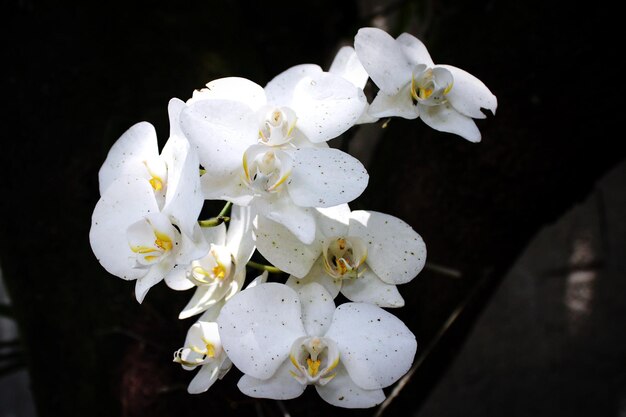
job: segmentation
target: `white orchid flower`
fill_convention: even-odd
[[[222,379],[231,368],[232,364],[223,348],[216,321],[226,300],[222,298],[216,302],[212,304],[188,331],[184,346],[174,353],[174,361],[182,365],[183,369],[190,371],[200,367],[199,371],[188,386],[188,393],[195,394],[206,392],[217,379]],[[247,288],[252,288],[267,281],[269,273],[265,272],[248,284]]]
[[[249,207],[232,206],[228,231],[223,223],[217,226],[203,229],[205,240],[211,244],[208,254],[186,265],[177,265],[165,280],[169,287],[178,290],[185,290],[197,287],[190,301],[180,314],[178,318],[183,319],[199,314],[223,300],[225,302],[242,288],[246,277],[246,264],[251,257],[255,249],[252,231],[252,221]]]
[[[350,300],[377,304],[382,307],[400,307],[405,304],[396,286],[411,281],[424,268],[426,257],[426,247],[422,237],[403,221],[393,216],[373,211],[351,211],[345,203],[336,207],[318,210],[318,225],[316,241],[308,245],[302,244],[284,227],[268,220],[258,219],[257,232],[257,244],[259,252],[275,266],[291,274],[286,284],[296,289],[311,282],[319,282],[334,298],[340,292]]]
[[[198,394],[207,391],[219,377],[220,380],[230,369],[232,364],[222,347],[219,335],[217,323],[201,319],[192,325],[187,334],[185,345],[174,353],[174,362],[180,363],[184,369],[189,371],[200,367],[199,371],[192,380],[188,387],[189,394]]]
[[[369,75],[359,60],[354,48],[349,46],[342,46],[339,50],[333,60],[328,72],[334,74],[338,75],[349,81],[358,88],[362,90],[365,88]],[[369,114],[369,105],[366,105],[365,109],[355,124],[373,123],[379,119]]]
[[[315,236],[315,219],[310,207],[328,207],[351,201],[360,195],[367,185],[368,175],[362,164],[355,158],[337,149],[328,148],[323,142],[342,133],[354,124],[362,112],[366,103],[362,91],[341,77],[323,72],[317,65],[301,65],[286,71],[271,81],[265,89],[243,78],[228,78],[214,81],[194,97],[181,116],[182,131],[198,151],[200,160],[206,171],[201,180],[205,198],[225,200],[241,205],[252,205],[256,214],[272,219],[288,228],[303,242],[311,243]]]
[[[386,398],[382,389],[394,383],[410,369],[417,347],[413,333],[397,318],[375,305],[359,303],[347,303],[335,308],[332,298],[323,287],[315,283],[302,287],[298,293],[283,284],[267,283],[240,292],[224,306],[217,321],[223,347],[236,367],[244,373],[238,384],[239,389],[248,396],[284,400],[299,397],[308,385],[314,385],[322,399],[333,405],[348,408],[368,408],[380,403]]]
[[[154,129],[147,123],[140,123],[127,131],[112,148],[100,172],[100,183],[102,195],[93,212],[90,239],[92,250],[105,269],[112,274],[127,280],[137,280],[135,291],[137,299],[140,303],[150,288],[159,282],[179,263],[187,263],[203,255],[208,249],[196,220],[204,203],[200,187],[197,156],[185,138],[175,132],[177,127],[172,128],[172,135],[159,156]],[[170,102],[170,117],[177,126],[177,117],[184,104],[175,99]]]
[[[338,136],[353,126],[362,113],[367,103],[362,89],[338,75],[324,71],[316,64],[302,64],[290,68],[273,78],[264,88],[253,82],[243,78],[235,77],[223,78],[209,82],[206,88],[194,92],[193,97],[186,103],[190,105],[207,100],[225,100],[234,101],[247,106],[254,115],[250,121],[255,126],[254,133],[248,140],[248,146],[257,143],[278,146],[292,142],[299,147],[309,142],[322,143]]]
[[[369,108],[370,115],[377,117],[386,117],[397,116],[409,119],[421,118],[426,124],[437,130],[457,134],[472,142],[480,142],[481,135],[473,119],[481,119],[486,117],[480,108],[489,109],[494,115],[497,107],[497,99],[481,81],[465,71],[450,65],[435,65],[423,43],[412,35],[403,32],[396,40],[384,31],[376,28],[361,28],[355,38],[355,49],[360,61],[373,81],[381,89]]]

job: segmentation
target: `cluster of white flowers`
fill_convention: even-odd
[[[351,211],[348,205],[365,190],[369,176],[360,161],[326,143],[356,125],[391,117],[419,118],[436,130],[451,132],[475,142],[481,139],[473,118],[485,118],[481,108],[496,112],[496,98],[481,81],[464,71],[448,65],[435,65],[421,41],[406,32],[395,39],[378,28],[361,28],[355,38],[354,47],[341,48],[328,72],[313,63],[295,66],[278,75],[264,87],[246,79],[231,77],[212,81],[185,102],[173,98],[169,104],[170,137],[159,154],[155,129],[146,121],[132,126],[112,147],[99,173],[100,197],[93,214],[90,236],[92,250],[106,271],[126,280],[136,280],[135,293],[140,303],[150,288],[163,280],[172,290],[196,290],[178,318],[202,315],[190,328],[184,345],[173,357],[185,370],[200,369],[187,388],[191,394],[205,392],[234,365],[244,374],[237,386],[248,396],[291,400],[312,384],[324,400],[339,407],[369,408],[385,400],[384,390],[411,369],[417,345],[414,335],[400,320],[382,308],[403,307],[405,303],[396,286],[411,281],[425,266],[426,248],[419,234],[399,218],[372,211]],[[290,274],[285,283],[269,282],[267,270],[245,287],[246,270],[256,249],[270,264],[266,268]],[[203,222],[199,218],[205,199],[228,202],[220,215]],[[362,89],[370,78],[380,91],[370,105]],[[334,300],[340,292],[350,301],[336,307]]]

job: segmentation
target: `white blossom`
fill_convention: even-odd
[[[410,369],[417,347],[413,333],[398,319],[375,305],[359,303],[347,303],[335,308],[332,298],[322,286],[315,283],[302,287],[298,293],[283,284],[268,283],[239,292],[223,308],[217,320],[223,346],[235,366],[245,374],[238,383],[240,390],[249,396],[284,400],[298,397],[308,385],[314,385],[321,398],[333,405],[349,408],[366,408],[381,403],[385,397],[382,389],[394,383]]]
[[[377,117],[386,117],[397,116],[409,119],[421,118],[426,124],[437,130],[457,134],[472,142],[480,141],[481,135],[473,119],[487,117],[480,109],[485,108],[495,114],[497,106],[497,99],[481,81],[465,71],[450,65],[435,65],[423,43],[411,34],[404,33],[395,39],[382,30],[375,28],[361,28],[355,38],[355,49],[360,61],[373,81],[381,89],[369,108],[370,115]]]
[[[179,263],[187,263],[205,253],[207,248],[196,220],[204,203],[200,188],[197,156],[185,138],[180,135],[177,127],[180,110],[184,104],[175,99],[170,102],[171,136],[159,156],[154,129],[150,124],[144,122],[131,127],[113,146],[100,171],[100,187],[102,194],[93,212],[90,233],[90,242],[93,252],[106,270],[112,274],[127,280],[137,280],[135,291],[137,299],[140,303],[150,288],[159,282]]]
[[[240,78],[229,78],[213,81],[203,90],[195,95],[181,114],[181,125],[184,133],[198,150],[200,161],[206,171],[201,180],[205,198],[227,200],[239,205],[251,205],[256,214],[274,220],[291,230],[301,241],[309,243],[314,239],[315,223],[311,207],[327,207],[351,201],[362,193],[368,182],[367,172],[360,161],[337,149],[330,148],[322,142],[342,133],[354,124],[363,111],[366,102],[361,90],[341,77],[324,72],[316,65],[302,65],[290,69],[273,79],[265,89],[250,81]]]
[[[216,227],[202,228],[206,241],[210,243],[210,249],[206,255],[186,265],[177,265],[165,280],[169,287],[178,290],[185,290],[196,287],[195,293],[178,317],[184,319],[200,313],[215,305],[221,301],[225,302],[242,288],[246,277],[246,264],[252,255],[255,249],[252,233],[252,224],[249,207],[232,206],[229,225],[227,232],[224,222]]]
[[[377,304],[382,307],[402,307],[404,302],[396,286],[411,281],[423,268],[426,258],[426,247],[421,236],[403,221],[393,216],[373,211],[350,211],[347,205],[316,210],[318,227],[315,241],[308,245],[301,243],[285,228],[273,222],[259,219],[256,232],[258,249],[265,258],[290,275],[286,285],[297,287],[313,282],[321,283],[334,298],[340,292],[350,300]]]

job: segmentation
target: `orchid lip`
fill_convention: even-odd
[[[318,384],[324,386],[337,375],[333,371],[337,366],[339,362],[339,351],[337,345],[332,340],[322,337],[308,337],[304,336],[297,339],[293,344],[290,351],[289,358],[295,369],[290,371],[291,376],[303,385]]]

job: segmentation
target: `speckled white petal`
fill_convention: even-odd
[[[316,233],[315,217],[313,213],[313,209],[305,208],[294,205],[288,198],[279,198],[270,201],[263,199],[254,200],[255,207],[258,211],[259,216],[264,216],[269,219],[284,226],[303,243],[307,245],[313,243]]]
[[[178,136],[171,136],[165,145],[161,154],[168,167],[168,175],[165,205],[163,209],[163,213],[170,216],[175,224],[180,228],[181,232],[191,235],[193,228],[196,223],[204,202],[204,198],[200,188],[199,162],[195,149],[191,148],[188,141],[184,137]]]
[[[147,174],[146,168],[143,162],[158,156],[158,145],[156,132],[153,126],[147,122],[140,122],[129,128],[114,144],[109,151],[107,157],[99,171],[99,188],[101,197],[115,179],[124,176],[145,177]]]
[[[258,276],[249,283],[246,287],[246,289],[248,288],[252,288],[258,285],[260,285],[266,283],[269,275],[268,271],[264,271],[261,275]]]
[[[474,76],[463,70],[449,65],[437,65],[451,72],[454,80],[453,88],[447,94],[448,102],[460,113],[469,117],[482,119],[486,117],[481,108],[488,109],[495,115],[497,107],[497,98],[487,87],[484,83]]]
[[[393,95],[398,93],[411,79],[411,66],[398,42],[383,30],[375,28],[360,28],[355,38],[354,45],[358,58],[374,83],[383,91],[387,94]]]
[[[336,298],[339,293],[342,286],[342,281],[333,279],[330,275],[327,274],[324,268],[321,256],[313,265],[307,275],[302,278],[292,275],[291,275],[285,284],[297,291],[305,285],[315,282],[323,286],[333,298]]]
[[[197,321],[198,322],[215,323],[218,317],[221,310],[225,303],[223,299],[218,302],[205,310]],[[187,345],[187,343],[184,344]]]
[[[286,400],[298,397],[304,392],[306,385],[300,384],[290,373],[294,368],[289,360],[285,360],[278,369],[275,374],[268,379],[258,379],[246,374],[240,379],[237,385],[241,392],[251,397],[258,398],[266,398],[278,400]]]
[[[365,109],[367,100],[362,90],[354,85],[349,81],[338,75],[327,73],[321,73],[311,77],[305,77],[297,85],[292,96],[292,107],[298,116],[297,127],[309,140],[315,143],[324,142],[341,135],[355,124]]]
[[[204,238],[208,244],[213,244],[223,246],[226,244],[227,228],[225,222],[220,224],[212,227],[201,227],[201,231]]]
[[[316,221],[320,238],[343,236],[347,235],[350,216],[351,212],[348,204],[340,204],[340,205],[329,207],[316,209],[317,213]]]
[[[197,150],[200,163],[206,171],[206,175],[218,176],[218,178],[238,176],[242,168],[242,157],[245,150],[250,146],[257,143],[258,129],[254,114],[251,108],[239,102],[226,100],[203,100],[190,105],[181,113],[181,128],[186,137]]]
[[[234,204],[244,206],[249,204],[253,197],[251,190],[242,180],[243,170],[241,168],[241,175],[236,174],[229,176],[219,177],[206,173],[200,177],[202,193],[205,199],[212,200],[223,200],[231,202]]]
[[[300,299],[302,310],[302,320],[307,336],[316,336],[320,337],[324,335],[330,325],[335,308],[335,304],[331,295],[323,286],[315,282],[313,282],[296,289]]]
[[[187,278],[187,265],[177,265],[165,276],[164,280],[167,286],[172,289],[178,291],[184,291],[192,288],[195,286],[193,282]]]
[[[179,319],[185,319],[201,313],[215,305],[221,301],[230,288],[230,285],[204,285],[202,286],[198,286],[188,303],[179,314]]]
[[[396,317],[381,308],[371,304],[359,303],[346,303],[339,306],[336,310],[329,330],[325,336],[335,341],[341,354],[341,360],[355,384],[364,389],[369,390],[384,388],[394,383],[410,369],[415,355],[417,344],[414,336],[408,328]]]
[[[147,274],[137,279],[135,287],[135,295],[138,302],[141,304],[150,288],[157,284],[171,271],[174,266],[173,260],[169,259],[164,259],[158,263],[151,266]]]
[[[328,72],[334,74],[338,75],[349,81],[358,88],[363,89],[365,86],[369,77],[367,72],[359,60],[353,47],[349,46],[343,46],[336,55],[330,67]]]
[[[368,109],[368,114],[373,117],[379,118],[394,117],[400,117],[411,120],[416,119],[419,115],[419,108],[412,102],[410,93],[406,87],[400,93],[393,95],[389,95],[380,90]]]
[[[379,307],[390,308],[395,308],[404,306],[404,301],[395,285],[385,283],[372,271],[367,269],[362,276],[356,279],[347,279],[342,281],[341,293],[350,300],[356,302],[364,302],[378,305]]]
[[[259,379],[268,379],[273,375],[288,356],[292,344],[297,338],[306,335],[302,323],[300,302],[296,292],[283,284],[267,283],[240,292],[231,298],[229,302],[223,307],[218,320],[220,334],[224,348],[235,366],[244,373]]]
[[[211,362],[200,367],[199,371],[196,374],[190,383],[187,390],[191,394],[199,394],[207,391],[215,382],[218,378],[219,374],[219,364],[216,362]]]
[[[188,264],[195,260],[199,259],[206,255],[210,248],[210,244],[206,241],[202,232],[202,228],[196,223],[193,228],[190,236],[184,233],[180,234],[180,244],[176,253],[176,264]]]
[[[329,207],[352,201],[360,195],[366,187],[369,177],[367,172],[359,160],[346,153],[334,148],[319,149],[315,148],[304,148],[288,152],[293,156],[294,164],[288,184],[288,191],[295,204],[304,207]]]
[[[240,262],[235,265],[235,272],[233,277],[233,281],[230,283],[228,292],[224,296],[224,301],[228,301],[228,300],[242,289],[244,285],[246,276],[246,265],[247,261],[245,262]]]
[[[426,259],[426,246],[420,235],[416,232],[405,222],[393,216],[373,211],[352,211],[348,235],[360,237],[366,244],[368,248],[367,266],[373,270],[385,283],[398,285],[409,282],[423,269]]]
[[[183,110],[186,106],[185,102],[177,98],[172,98],[168,103],[168,112],[170,127],[170,137],[177,136],[184,137],[180,124],[180,116]]]
[[[416,66],[422,64],[426,65],[428,67],[433,67],[434,63],[425,45],[418,39],[414,36],[408,33],[403,33],[396,38],[397,43],[399,44],[409,62],[412,66]]]
[[[296,86],[303,78],[314,76],[323,72],[319,66],[314,64],[301,64],[290,68],[284,71],[272,79],[264,88],[268,103],[280,106],[291,106],[294,91]]]
[[[152,188],[149,183],[142,178],[124,177],[118,179],[111,184],[96,205],[92,217],[92,222],[89,236],[91,247],[96,257],[104,268],[110,273],[123,279],[130,280],[136,279],[146,274],[148,270],[137,268],[136,254],[131,251],[126,234],[128,227],[140,220],[146,215],[159,212]]]
[[[209,82],[204,89],[194,91],[192,98],[188,102],[189,105],[202,100],[230,100],[239,102],[246,105],[255,111],[266,103],[265,93],[262,87],[255,83],[247,79],[239,77],[226,77]]]
[[[421,118],[427,125],[436,130],[456,134],[474,143],[480,142],[481,138],[480,132],[472,118],[461,114],[452,107],[448,102],[437,106],[427,106],[419,105]]]
[[[324,386],[316,385],[315,388],[322,399],[335,406],[346,408],[369,408],[381,403],[385,399],[385,395],[382,389],[365,390],[356,385],[351,379],[341,361],[335,369],[335,377]]]
[[[304,244],[291,232],[284,226],[262,216],[258,216],[255,231],[257,249],[270,263],[285,272],[300,277],[304,277],[309,271],[321,252],[321,245],[316,239],[310,244]]]
[[[250,259],[255,249],[255,245],[252,228],[253,228],[253,222],[251,208],[233,205],[231,209],[230,218],[226,240],[226,246],[235,257],[235,264],[246,264]]]

